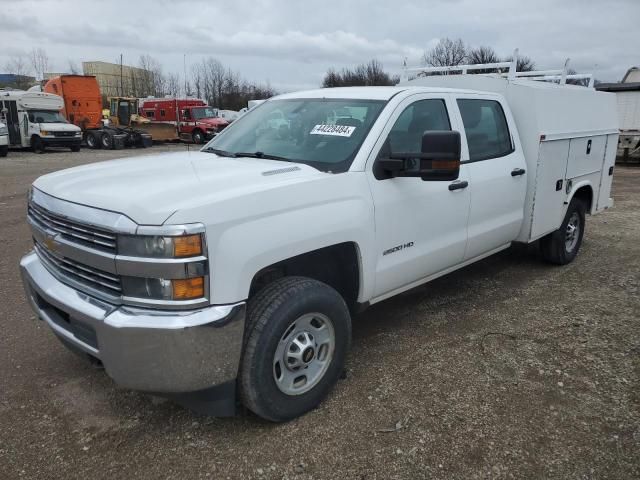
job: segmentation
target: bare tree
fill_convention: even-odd
[[[15,75],[16,81],[12,84],[7,84],[7,86],[19,89],[25,89],[29,88],[31,82],[28,76],[30,72],[29,65],[27,59],[23,56],[13,55],[7,62],[5,68],[8,73]]]
[[[468,51],[467,58],[467,62],[470,64],[479,64],[496,63],[500,61],[498,56],[493,48],[488,46],[478,46],[480,47],[473,48]]]
[[[524,72],[531,71],[535,70],[535,63],[530,57],[526,56],[518,55],[517,64],[517,72]],[[504,59],[504,61],[512,62],[513,56],[509,56]]]
[[[429,51],[426,51],[423,56],[423,61],[426,65],[435,67],[444,66],[451,66],[463,64],[467,57],[467,49],[462,39],[459,38],[454,40],[448,38],[440,39],[439,43]]]
[[[181,89],[181,84],[179,75],[175,73],[169,73],[166,77],[166,87],[165,94],[170,95],[174,97],[178,97],[180,93]]]
[[[344,86],[385,86],[396,85],[400,80],[398,76],[393,76],[385,72],[381,63],[374,59],[365,64],[361,64],[352,69],[346,68],[339,72],[332,68],[328,70],[324,77],[322,85],[324,88]]]
[[[165,79],[162,70],[161,64],[151,55],[146,54],[140,56],[138,65],[141,70],[135,73],[135,89],[133,88],[131,94],[139,97],[152,96],[159,97],[164,95],[165,85]]]
[[[50,69],[50,63],[49,58],[44,49],[39,47],[40,48],[33,48],[29,54],[29,58],[33,69],[38,80],[45,80],[45,75]]]

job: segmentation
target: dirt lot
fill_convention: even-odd
[[[164,400],[117,388],[106,375],[67,351],[39,320],[35,319],[24,299],[17,262],[30,248],[30,235],[24,219],[28,184],[43,173],[90,161],[151,153],[147,150],[108,152],[83,151],[77,154],[12,152],[0,162],[0,219],[3,253],[0,259],[1,329],[0,342],[0,478],[267,478],[312,479],[517,478],[632,479],[640,476],[640,168],[617,168],[614,187],[615,209],[588,220],[586,239],[578,259],[566,268],[542,264],[534,249],[515,248],[370,309],[355,320],[353,345],[347,375],[318,410],[285,425],[271,425],[249,416],[221,420],[198,416]],[[186,148],[175,145],[153,148],[154,152]]]

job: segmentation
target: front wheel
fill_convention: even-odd
[[[268,285],[249,302],[246,340],[239,380],[240,394],[244,405],[260,417],[275,422],[287,421],[301,415],[314,408],[325,398],[342,373],[351,338],[351,319],[346,303],[339,293],[324,283],[304,277],[285,277]]]
[[[201,144],[205,142],[205,137],[202,131],[198,130],[197,130],[193,132],[192,137],[193,143],[197,144]]]
[[[41,138],[37,136],[33,136],[31,142],[31,147],[33,152],[36,153],[44,153],[46,147],[45,146],[44,142]]]
[[[543,257],[548,261],[555,264],[562,265],[570,263],[577,255],[583,239],[585,228],[585,220],[586,208],[583,202],[576,198],[573,198],[569,205],[564,219],[559,229],[546,236],[541,239],[541,249]]]

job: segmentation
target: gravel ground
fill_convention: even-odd
[[[107,376],[65,349],[43,323],[34,318],[24,298],[18,270],[18,259],[31,248],[25,217],[27,187],[38,175],[74,165],[123,156],[147,154],[149,150],[113,151],[83,151],[77,154],[12,152],[0,162],[0,235],[5,252],[0,258],[1,319],[0,352],[0,478],[266,478],[310,479],[521,478],[627,479],[640,478],[640,168],[617,168],[614,184],[615,208],[588,220],[584,247],[575,262],[563,268],[543,264],[533,248],[514,248],[369,309],[354,321],[354,339],[346,377],[318,409],[285,425],[271,425],[249,415],[227,419],[200,417],[167,401],[118,388]],[[154,152],[187,148],[178,144],[152,148]]]

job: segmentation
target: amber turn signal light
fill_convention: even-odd
[[[174,257],[184,257],[197,256],[202,254],[202,242],[200,234],[189,235],[173,238],[174,246]]]
[[[172,280],[173,296],[173,300],[185,300],[204,297],[204,277],[195,277],[197,278],[181,279]]]

